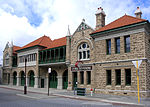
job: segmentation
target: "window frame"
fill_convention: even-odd
[[[81,43],[78,47],[78,60],[90,60],[90,49],[89,45],[85,42]]]
[[[115,39],[115,53],[118,54],[120,53],[120,37],[116,38]],[[117,41],[117,40],[119,40],[119,45]],[[118,50],[119,47],[119,52]]]
[[[131,74],[131,69],[125,69],[125,85],[127,86],[131,86],[131,77],[132,77]],[[130,76],[129,74],[130,77],[128,77],[127,76],[127,72],[130,72]],[[130,80],[127,79],[129,78]],[[129,83],[128,84],[128,82],[129,82]]]
[[[91,84],[91,71],[87,71],[87,83],[88,85]]]
[[[121,85],[121,69],[116,69],[115,72],[115,84],[117,85]],[[119,74],[119,75],[118,76],[118,74]]]
[[[80,71],[80,84],[84,84],[84,71]]]
[[[4,62],[5,66],[7,66],[9,65],[9,56],[10,56],[8,52],[5,54],[5,64]]]
[[[125,53],[129,53],[131,51],[131,46],[130,46],[130,35],[124,36],[124,48],[125,48]],[[127,38],[129,38],[129,44]],[[129,47],[128,46],[129,46]],[[128,49],[129,48],[129,49]]]
[[[107,55],[111,55],[111,39],[107,39],[106,42],[106,53]],[[110,45],[110,46],[109,47],[109,45]]]
[[[106,85],[111,85],[112,83],[112,71],[110,70],[106,70]],[[110,76],[109,74],[110,71]],[[110,78],[110,79],[109,80],[109,78]]]

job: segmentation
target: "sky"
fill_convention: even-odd
[[[2,63],[3,55],[3,51],[7,43],[13,41],[13,44],[19,46],[23,46],[32,41],[44,35],[49,36],[52,40],[55,39],[66,36],[67,34],[68,26],[69,24],[70,31],[72,35],[82,21],[83,17],[84,18],[86,23],[92,27],[94,30],[95,26],[96,20],[95,14],[97,10],[97,8],[102,7],[106,15],[106,24],[107,24],[126,14],[128,15],[135,16],[134,13],[138,5],[143,13],[141,18],[145,19],[150,20],[150,0],[95,0],[0,0],[0,63]]]

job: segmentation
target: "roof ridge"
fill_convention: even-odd
[[[146,19],[138,18],[133,16],[127,15],[126,16],[133,18],[140,20],[147,21]],[[125,16],[125,15],[124,14],[124,16]]]
[[[90,34],[92,34],[103,31],[116,28],[128,25],[135,24],[140,22],[144,22],[148,20],[138,18],[128,15],[124,14],[126,15],[124,15],[121,17],[113,21],[105,26],[100,28],[100,29],[97,30],[92,33]]]
[[[38,44],[39,45],[42,41],[44,39],[45,35],[40,38],[42,38]]]

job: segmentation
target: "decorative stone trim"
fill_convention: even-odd
[[[102,38],[102,36],[95,38],[95,41],[103,40],[108,39],[120,37],[122,36],[129,35],[136,33],[145,32],[145,29],[143,28],[139,28],[141,29],[137,29],[129,31],[125,31],[120,33],[112,34],[108,34],[107,36],[103,36]]]

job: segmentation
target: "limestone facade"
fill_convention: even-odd
[[[95,93],[112,94],[118,95],[133,96],[137,96],[137,76],[136,69],[132,61],[143,60],[139,68],[139,75],[138,73],[140,79],[139,83],[140,89],[140,97],[150,97],[150,35],[150,31],[149,22],[145,20],[134,18],[130,16],[123,16],[120,20],[126,20],[126,18],[135,21],[139,21],[138,24],[131,21],[131,25],[125,25],[117,28],[107,29],[107,24],[105,28],[105,22],[99,22],[101,21],[105,21],[105,13],[102,11],[103,15],[103,20],[98,20],[101,19],[98,15],[102,15],[102,14],[96,14],[96,17],[98,17],[96,25],[103,24],[100,29],[96,28],[96,30],[92,29],[90,26],[85,23],[84,19],[72,35],[67,35],[66,39],[65,52],[65,61],[61,62],[39,63],[41,49],[43,54],[47,57],[49,51],[51,52],[52,50],[46,51],[48,50],[40,47],[29,50],[26,50],[26,52],[18,53],[17,57],[31,53],[36,53],[36,61],[32,62],[33,63],[28,63],[26,73],[27,77],[26,81],[28,86],[32,85],[31,80],[31,70],[34,74],[34,88],[48,88],[48,82],[53,82],[53,86],[49,86],[52,88],[63,89],[67,87],[67,90],[72,90],[75,88],[86,88],[87,92],[90,92],[91,89],[93,89]],[[14,77],[14,72],[17,72],[17,86],[21,85],[21,72],[25,70],[24,63],[20,64],[18,59],[19,66],[15,67],[12,66],[12,60],[10,57],[10,66],[3,66],[3,83],[8,84],[12,84]],[[126,53],[125,49],[126,43],[124,38],[129,37],[129,43],[130,51]],[[4,53],[4,59],[5,61],[5,56],[8,52],[11,57],[12,53],[11,47],[6,46]],[[116,53],[116,41],[119,37],[119,53]],[[107,54],[108,48],[107,43],[108,39],[110,42],[110,48],[111,54]],[[48,68],[51,68],[52,70],[51,74],[48,74]],[[77,61],[81,61],[80,67],[79,65]],[[100,30],[104,28],[106,30]],[[107,74],[109,70],[110,74]],[[42,55],[43,60],[45,60]],[[59,47],[55,47],[56,49]],[[50,81],[47,80],[50,79]]]

